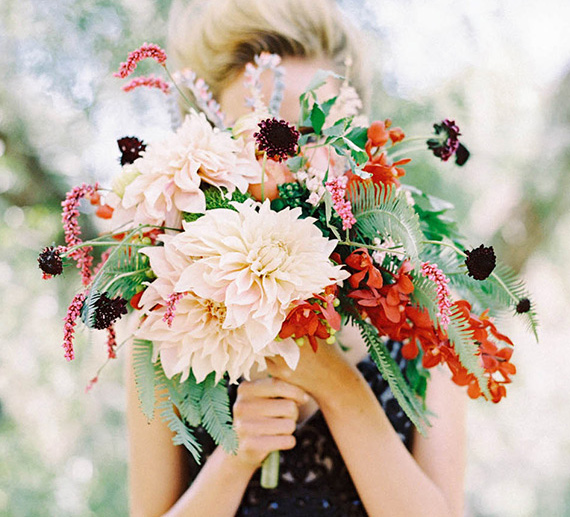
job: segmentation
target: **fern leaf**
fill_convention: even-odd
[[[489,400],[492,398],[488,389],[487,380],[484,375],[484,371],[479,362],[478,350],[478,346],[473,339],[473,332],[470,328],[468,322],[457,308],[451,315],[449,324],[447,330],[448,337],[450,342],[453,346],[463,366],[476,377],[481,390]]]
[[[126,299],[132,298],[141,284],[148,279],[146,273],[150,270],[147,257],[139,253],[140,244],[129,242],[136,234],[142,232],[142,227],[138,227],[126,234],[122,241],[117,244],[111,252],[105,263],[101,267],[91,283],[90,290],[84,305],[90,309],[86,311],[85,319],[90,322],[94,316],[92,312],[95,294],[106,292],[108,296],[114,297],[119,295]]]
[[[177,375],[172,378],[168,378],[165,373],[159,359],[155,367],[155,373],[157,381],[157,385],[161,390],[166,390],[174,406],[178,409],[183,420],[193,427],[198,427],[201,423],[201,415],[199,405],[199,401],[202,395],[203,389],[201,385],[197,384],[192,374],[185,382],[180,382],[180,375]]]
[[[416,266],[418,264],[424,238],[420,225],[419,218],[413,208],[409,206],[404,194],[391,187],[369,183],[362,183],[349,191],[349,195],[353,213],[357,220],[356,228],[360,236],[365,239],[371,240],[377,237],[389,237],[397,244],[403,245],[407,255]]]
[[[200,401],[203,395],[204,389],[203,383],[197,384],[192,372],[189,377],[185,382],[180,384],[180,388],[184,391],[185,394],[179,406],[178,406],[182,416],[191,426],[197,426],[201,424],[202,418],[200,407]]]
[[[210,374],[204,382],[203,392],[200,402],[203,426],[214,440],[216,444],[221,445],[226,452],[234,454],[237,450],[238,445],[237,440],[237,436],[231,425],[232,420],[229,409],[229,399],[225,383],[223,380],[216,384],[214,374]]]
[[[141,409],[149,422],[153,419],[154,415],[155,399],[155,366],[152,362],[152,342],[138,339],[134,341],[133,358],[133,364],[136,387]]]
[[[475,300],[481,310],[489,309],[497,315],[509,310],[526,320],[527,325],[538,341],[537,329],[538,325],[538,319],[536,313],[531,304],[531,310],[522,314],[516,313],[516,306],[520,300],[526,298],[530,299],[530,295],[523,282],[513,270],[500,262],[490,277],[482,281],[476,280],[467,275],[463,265],[465,259],[449,249],[445,251],[436,250],[432,248],[425,256],[426,260],[435,261],[446,274],[450,280],[451,286],[463,293],[465,298]]]
[[[169,400],[165,400],[159,404],[158,408],[160,412],[161,419],[165,422],[173,433],[174,433],[173,440],[174,445],[184,445],[192,455],[197,464],[200,464],[201,446],[193,434],[191,429],[186,426],[182,420],[175,414],[173,403]]]
[[[390,354],[386,346],[382,341],[375,327],[365,321],[359,320],[355,320],[360,327],[362,336],[366,344],[373,359],[378,367],[381,374],[388,383],[393,394],[402,409],[406,414],[422,435],[426,435],[426,427],[431,425],[428,420],[421,403],[405,379],[398,366]]]

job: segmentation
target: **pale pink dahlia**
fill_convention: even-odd
[[[294,301],[303,300],[320,293],[328,286],[346,279],[349,273],[332,264],[329,258],[336,245],[336,241],[326,239],[314,224],[314,218],[301,219],[301,208],[287,209],[277,212],[271,210],[269,202],[265,202],[258,211],[253,203],[236,204],[237,211],[222,209],[208,211],[205,216],[191,223],[184,223],[184,231],[173,238],[172,245],[184,255],[196,258],[181,274],[175,288],[177,292],[192,291],[198,296],[224,304],[227,309],[225,325],[234,329],[244,325],[256,332],[249,334],[253,348],[258,350],[276,336],[290,306]]]
[[[192,112],[177,131],[164,141],[148,145],[142,157],[135,161],[133,165],[139,174],[126,186],[112,218],[122,222],[129,218],[136,224],[166,224],[170,226],[179,224],[182,211],[196,213],[205,212],[205,196],[200,187],[202,182],[219,187],[223,187],[232,193],[236,188],[245,193],[249,184],[259,182],[261,168],[246,150],[242,141],[232,139],[231,134],[211,127],[204,115]]]
[[[167,318],[168,302],[171,298],[175,283],[183,269],[192,263],[192,258],[179,252],[173,245],[174,237],[166,235],[161,237],[165,243],[164,247],[145,248],[143,252],[149,256],[152,267],[157,276],[144,293],[140,302],[146,315],[135,335],[141,338],[151,340],[154,345],[154,361],[159,357],[168,378],[180,373],[185,381],[191,370],[199,383],[211,372],[215,372],[217,381],[227,372],[234,383],[242,376],[249,378],[249,373],[255,365],[260,371],[266,368],[265,357],[281,355],[291,368],[295,368],[299,357],[299,349],[295,342],[289,339],[278,342],[273,341],[274,336],[267,339],[262,347],[254,351],[251,337],[259,326],[253,321],[238,327],[232,327],[227,324],[227,309],[223,303],[198,297],[193,293],[187,293],[177,301],[175,313],[172,318]]]

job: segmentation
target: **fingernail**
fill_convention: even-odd
[[[309,402],[310,397],[309,396],[307,393],[304,393],[303,396],[303,403],[305,403]]]

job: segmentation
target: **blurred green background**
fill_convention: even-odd
[[[366,20],[367,48],[374,72],[373,115],[381,119],[389,117],[410,133],[424,134],[437,119],[455,118],[473,155],[471,161],[462,169],[421,157],[414,158],[406,179],[431,193],[454,201],[462,228],[473,246],[492,242],[502,259],[522,273],[534,295],[542,326],[538,346],[517,322],[503,321],[500,326],[517,344],[513,359],[519,371],[500,406],[471,401],[467,511],[469,516],[570,516],[570,390],[566,381],[570,357],[568,312],[570,277],[566,263],[570,249],[570,37],[567,30],[570,4],[562,0],[468,0],[460,3],[449,0],[344,0],[343,5],[352,19]],[[116,138],[132,134],[149,141],[170,129],[165,103],[158,92],[146,90],[124,95],[112,73],[128,52],[147,40],[164,45],[170,1],[40,0],[0,0],[0,301],[0,516],[116,516],[127,515],[124,406],[121,357],[103,371],[98,384],[88,395],[83,390],[106,357],[101,337],[79,330],[75,362],[67,364],[61,351],[62,318],[80,279],[71,269],[61,279],[43,282],[35,259],[42,246],[62,242],[59,204],[69,188],[84,181],[107,183],[118,170]],[[84,222],[85,233],[93,235],[97,229]]]

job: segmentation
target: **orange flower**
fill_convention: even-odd
[[[352,288],[357,288],[362,280],[368,275],[366,282],[365,282],[368,287],[375,288],[381,288],[383,285],[383,279],[381,273],[374,265],[371,257],[365,248],[359,248],[350,254],[345,261],[345,264],[358,272],[353,274],[349,279],[349,283]]]
[[[281,340],[292,336],[295,340],[307,337],[312,348],[316,353],[318,347],[318,343],[317,338],[326,339],[331,336],[331,329],[340,330],[340,325],[341,321],[340,316],[334,308],[334,294],[327,294],[325,297],[317,295],[314,297],[322,302],[322,305],[316,302],[303,301],[297,302],[293,308],[288,314],[279,333]]]

